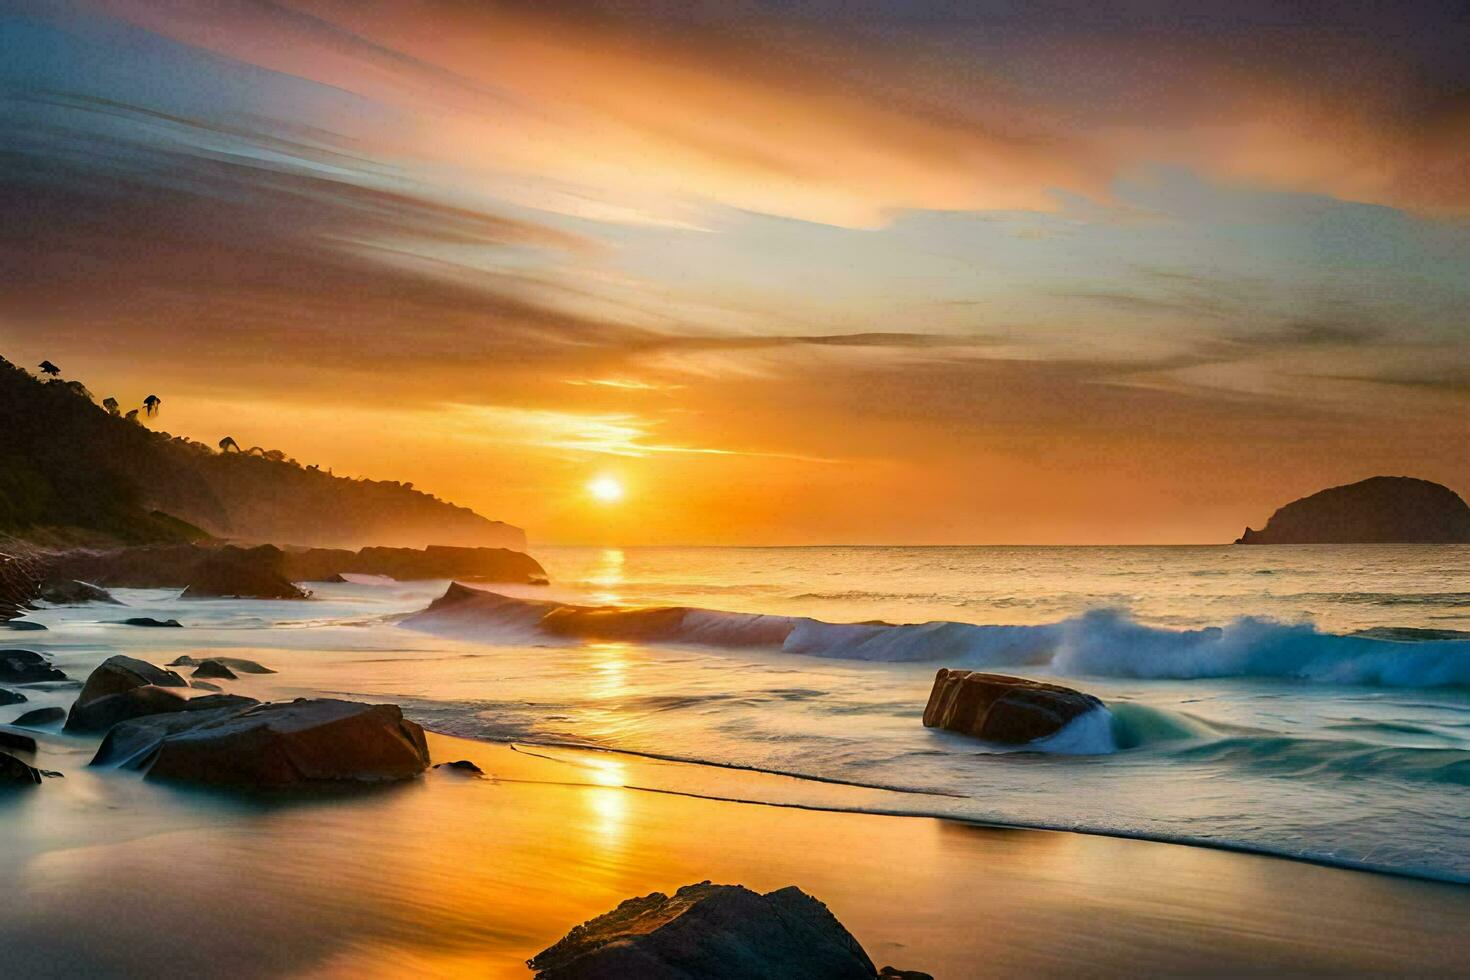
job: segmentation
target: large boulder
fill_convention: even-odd
[[[37,750],[37,746],[34,737],[23,733],[14,732],[4,728],[0,728],[0,749],[33,753]]]
[[[682,887],[672,896],[656,893],[622,902],[616,909],[572,929],[564,938],[527,962],[541,980],[620,980],[635,977],[645,980],[757,980],[761,978],[805,978],[811,980],[872,980],[879,974],[862,947],[821,902],[792,886],[762,895],[742,886],[704,883]]]
[[[226,665],[216,660],[205,660],[192,672],[191,677],[195,678],[233,680],[237,679],[237,675]]]
[[[52,681],[63,681],[67,679],[66,674],[53,666],[40,654],[28,650],[8,649],[0,651],[0,683],[19,684],[28,684]]]
[[[122,605],[119,601],[104,589],[92,584],[71,579],[52,579],[43,584],[40,591],[40,599],[55,605],[72,605],[93,602]]]
[[[147,778],[250,791],[274,791],[408,779],[426,770],[430,757],[422,728],[404,719],[398,706],[327,699],[299,699],[289,702],[259,704],[245,709],[208,712],[195,719],[150,717],[119,724],[109,732],[93,763],[114,763],[146,772]]]
[[[1248,527],[1236,544],[1395,543],[1470,543],[1470,506],[1449,487],[1416,478],[1382,476],[1327,489],[1284,505],[1273,514],[1260,532]]]
[[[283,552],[272,546],[245,548],[207,544],[174,544],[95,551],[78,549],[47,557],[50,575],[115,587],[154,588],[179,588],[192,597],[306,598],[306,594],[291,584],[282,571]]]
[[[222,548],[202,564],[183,593],[182,598],[212,598],[217,597],[299,599],[306,598],[307,594],[292,583],[282,571],[283,553],[270,545],[252,549]]]
[[[0,752],[0,791],[10,788],[18,788],[39,785],[43,779],[41,771],[6,753]]]
[[[156,715],[203,712],[221,708],[242,709],[260,703],[255,699],[235,695],[217,694],[195,697],[171,688],[146,685],[82,702],[78,699],[68,714],[64,730],[71,733],[101,733],[124,721]]]
[[[1020,745],[1055,734],[1074,719],[1104,705],[1094,696],[1065,687],[1012,676],[941,668],[937,673],[923,717],[923,725],[958,732],[1001,744]]]
[[[186,680],[176,672],[158,667],[145,661],[123,655],[114,655],[95,668],[88,677],[77,699],[77,704],[82,705],[99,698],[147,685],[162,687],[187,687]]]

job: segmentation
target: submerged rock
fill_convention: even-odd
[[[121,625],[148,628],[182,628],[182,624],[176,619],[170,619],[162,620],[150,617],[134,617],[119,621]]]
[[[190,718],[150,716],[119,724],[109,732],[93,764],[115,763],[145,772],[147,778],[206,785],[245,791],[271,791],[407,779],[424,771],[430,763],[427,746],[421,726],[404,719],[398,706],[327,699],[300,699],[290,702],[257,704],[242,710],[227,709]]]
[[[1470,506],[1454,491],[1442,485],[1416,478],[1379,476],[1351,484],[1330,488],[1297,500],[1277,509],[1260,532],[1248,527],[1236,544],[1391,543],[1470,543]]]
[[[469,775],[482,775],[483,771],[480,767],[471,761],[467,760],[457,760],[451,762],[436,764],[433,768],[437,770],[442,769]]]
[[[196,678],[234,680],[238,679],[236,674],[226,665],[216,660],[205,660],[192,672],[191,677]]]
[[[42,782],[42,771],[37,769],[6,753],[0,752],[0,790],[38,785]]]
[[[40,596],[44,601],[57,605],[70,605],[94,602],[121,605],[119,601],[104,589],[89,583],[71,579],[52,579],[43,584],[40,591]]]
[[[26,620],[15,619],[7,621],[0,622],[5,628],[17,631],[45,631],[49,628],[40,622]]]
[[[27,711],[15,719],[12,724],[17,726],[30,727],[39,727],[53,724],[63,721],[66,717],[67,713],[65,709],[55,706],[48,706]]]
[[[739,885],[716,885],[707,882],[682,887],[672,896],[656,893],[622,902],[616,909],[572,929],[568,935],[527,962],[541,980],[619,980],[636,977],[642,980],[760,980],[764,978],[809,978],[819,980],[874,980],[878,972],[859,943],[820,901],[791,886],[762,895]]]
[[[923,717],[923,725],[959,732],[1002,744],[1023,744],[1055,734],[1073,719],[1102,706],[1102,702],[1094,696],[1065,687],[1004,675],[941,668],[937,673]]]
[[[66,674],[53,666],[40,654],[26,650],[10,649],[0,651],[0,683],[25,684],[67,680]]]
[[[219,692],[224,689],[220,686],[209,681],[197,680],[190,680],[190,688],[205,690],[215,692]]]
[[[252,660],[240,658],[222,657],[214,657],[202,659],[197,659],[191,656],[183,655],[170,662],[167,666],[172,667],[199,667],[206,663],[214,663],[222,665],[238,673],[267,674],[273,674],[277,672]]]

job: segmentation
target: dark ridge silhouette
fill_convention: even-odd
[[[524,533],[518,528],[489,519],[398,482],[349,479],[299,464],[280,451],[259,449],[243,454],[228,436],[228,452],[143,426],[136,409],[118,417],[110,406],[98,406],[80,383],[36,378],[0,357],[0,532],[45,545],[109,545],[191,541],[209,536],[320,547],[460,545],[525,549]],[[156,409],[161,399],[151,395],[147,404]]]
[[[1470,543],[1470,508],[1458,494],[1443,485],[1416,478],[1378,476],[1347,485],[1330,488],[1292,502],[1278,509],[1260,532],[1247,527],[1237,544]]]

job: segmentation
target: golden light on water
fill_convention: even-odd
[[[624,488],[621,482],[612,476],[603,475],[592,480],[587,486],[588,491],[596,500],[606,503],[614,503],[620,501],[624,496]]]

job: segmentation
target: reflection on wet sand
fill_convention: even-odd
[[[523,961],[576,924],[632,896],[705,879],[743,883],[762,891],[793,883],[825,900],[879,962],[900,962],[944,976],[1049,972],[1127,973],[1214,970],[1453,972],[1467,967],[1463,951],[1436,944],[1470,913],[1470,890],[1187,847],[1034,831],[1006,831],[940,821],[717,802],[624,787],[645,784],[735,797],[771,776],[678,766],[601,753],[528,751],[430,736],[436,759],[473,759],[494,779],[431,772],[422,782],[326,803],[260,806],[144,784],[128,776],[78,768],[63,782],[7,807],[6,823],[17,831],[0,862],[9,886],[0,892],[0,946],[18,957],[10,967],[28,975],[85,975],[156,967],[171,974],[359,976],[458,975],[528,977]],[[55,820],[82,801],[89,811],[125,806],[137,816],[123,835],[82,846]],[[831,786],[831,804],[854,803],[873,791]]]

